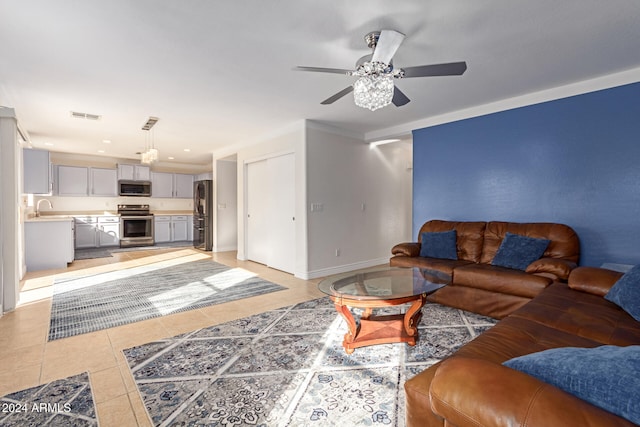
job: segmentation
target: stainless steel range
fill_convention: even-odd
[[[151,214],[149,205],[130,205],[118,205],[118,213],[120,216],[120,247],[145,246],[154,244],[154,223],[153,214]]]

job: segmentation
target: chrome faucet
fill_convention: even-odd
[[[48,203],[49,207],[49,209],[53,209],[51,202],[47,199],[41,199],[37,201],[35,215],[37,217],[41,216],[40,215],[40,203],[44,201],[45,201]]]

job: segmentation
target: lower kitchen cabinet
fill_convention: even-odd
[[[155,215],[154,218],[154,239],[155,243],[160,243],[171,242],[171,216]]]
[[[189,240],[189,228],[188,215],[154,215],[154,239],[156,243],[170,242],[187,241]]]
[[[63,220],[59,219],[55,220],[40,219],[32,221],[26,221],[24,224],[25,242],[25,260],[27,271],[35,271],[47,269],[62,268],[66,268],[68,263],[73,262],[74,258],[74,222],[72,218]]]
[[[75,248],[94,248],[98,246],[96,230],[97,224],[97,217],[75,217]]]
[[[120,242],[120,218],[116,216],[86,216],[75,218],[75,248],[89,248],[113,246],[118,246]]]
[[[97,238],[99,247],[112,246],[118,246],[120,243],[120,218],[118,217],[107,216],[98,218]]]
[[[188,225],[187,216],[171,216],[172,228],[172,241],[188,241]]]

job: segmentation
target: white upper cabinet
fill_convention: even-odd
[[[181,174],[176,173],[174,176],[174,197],[179,198],[193,198],[193,184],[194,180],[193,175]]]
[[[81,167],[60,165],[56,167],[57,171],[57,195],[62,196],[87,196],[89,188],[89,176],[87,167]]]
[[[193,188],[194,176],[188,174],[152,172],[152,197],[159,198],[192,198],[193,194]]]
[[[173,174],[171,173],[152,172],[152,197],[161,198],[169,198],[173,197]]]
[[[126,164],[118,164],[118,180],[124,180],[151,181],[151,174],[149,166],[144,165]]]
[[[28,194],[48,194],[52,192],[50,153],[46,150],[30,149],[23,149],[23,193]]]
[[[212,180],[212,172],[208,172],[206,173],[202,173],[195,176],[195,180],[197,181],[204,180]]]
[[[114,197],[118,195],[117,188],[117,169],[90,168],[91,180],[91,195],[96,196],[105,196]]]

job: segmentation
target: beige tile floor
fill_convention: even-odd
[[[151,425],[122,352],[123,349],[254,314],[324,296],[317,289],[318,280],[306,281],[256,263],[237,261],[235,252],[209,253],[188,248],[114,253],[112,258],[74,261],[67,269],[27,273],[21,284],[21,301],[17,309],[0,317],[0,396],[16,391],[88,371],[101,427],[146,426]],[[152,263],[171,265],[203,258],[209,258],[232,267],[239,267],[253,272],[265,279],[286,286],[287,290],[144,321],[68,338],[47,342],[53,280],[60,277],[93,274]]]

